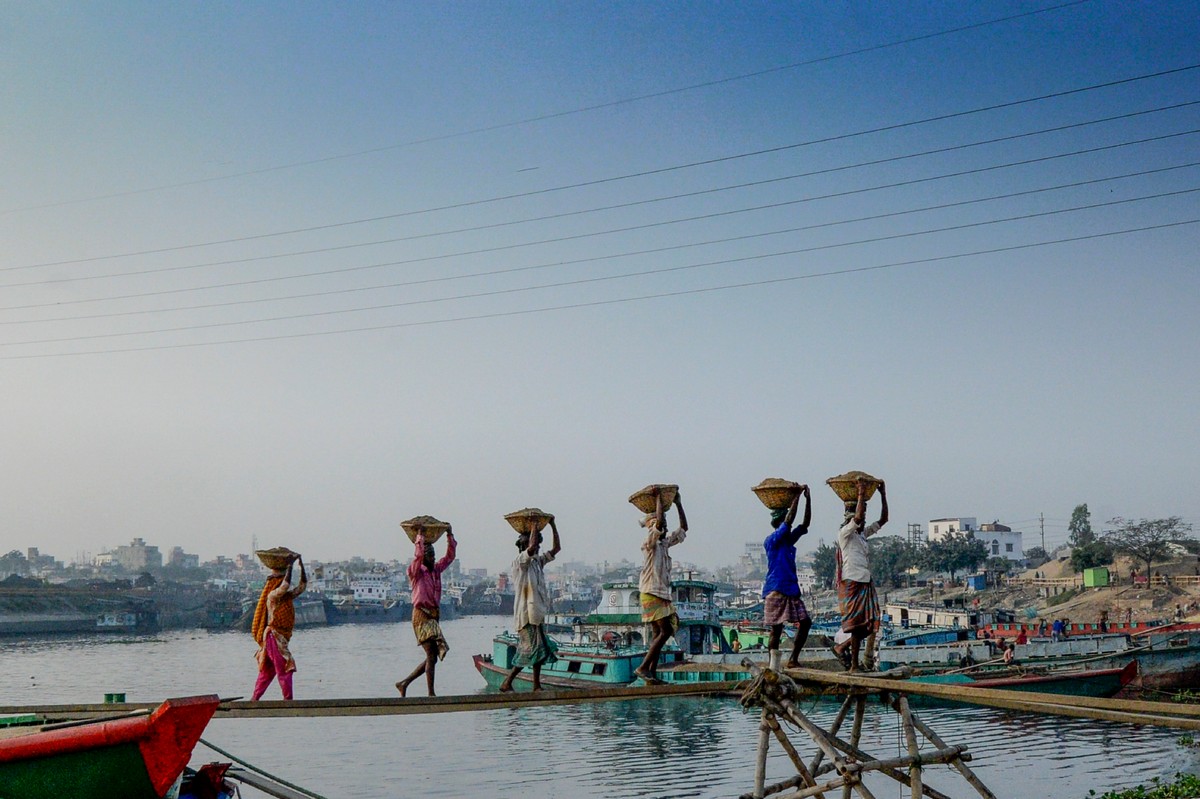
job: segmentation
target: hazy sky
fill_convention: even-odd
[[[648,482],[680,483],[692,531],[675,558],[709,567],[734,561],[744,542],[767,533],[767,515],[749,488],[768,475],[814,484],[814,526],[807,548],[832,537],[841,509],[824,478],[861,468],[889,481],[894,533],[944,515],[999,519],[1038,543],[1038,514],[1045,514],[1047,544],[1062,543],[1073,506],[1088,502],[1097,528],[1112,516],[1200,518],[1197,417],[1200,268],[1200,62],[1200,5],[1192,2],[670,3],[638,2],[122,3],[0,3],[0,412],[3,549],[35,546],[66,560],[141,538],[211,556],[282,544],[319,559],[407,557],[399,520],[428,512],[455,524],[464,565],[501,570],[514,554],[504,513],[532,504],[558,514],[567,560],[638,558],[638,516],[625,497]]]

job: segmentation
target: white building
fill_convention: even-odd
[[[1019,531],[1013,531],[1008,526],[995,522],[982,524],[974,536],[985,543],[988,549],[989,557],[1003,557],[1010,561],[1024,561],[1023,544],[1023,533]]]
[[[353,592],[354,600],[358,602],[373,603],[383,603],[393,601],[397,595],[397,590],[391,575],[372,573],[356,575],[350,582],[349,586]]]
[[[952,533],[976,532],[978,528],[976,517],[952,517],[931,520],[928,524],[927,535],[927,540],[932,543],[943,539]]]

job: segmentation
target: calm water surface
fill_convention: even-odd
[[[403,717],[223,720],[211,723],[204,738],[259,767],[331,799],[381,799],[393,797],[594,797],[602,799],[736,796],[752,789],[757,716],[743,712],[735,700],[677,698],[559,707]],[[978,709],[917,708],[917,712],[950,744],[967,744],[974,756],[972,767],[999,797],[1085,799],[1089,790],[1125,787],[1200,766],[1200,755],[1177,744],[1177,731]],[[201,693],[248,697],[255,677],[254,644],[247,634],[188,631],[141,637],[5,641],[0,648],[0,702],[15,704],[98,702],[106,692],[126,692],[131,702]],[[294,638],[297,698],[392,696],[394,682],[418,664],[421,655],[408,624],[301,629]],[[444,624],[452,650],[437,672],[440,695],[485,691],[469,655],[491,650],[491,637],[505,627],[506,617],[469,617]],[[864,724],[863,748],[882,757],[896,756],[904,746],[896,717],[875,707]],[[978,795],[945,766],[926,769],[926,783],[958,798]],[[768,781],[792,775],[787,757],[776,746],[768,766]],[[837,706],[824,702],[805,708],[816,721],[829,724]],[[909,795],[887,779],[870,785],[880,799]],[[192,765],[222,759],[198,745]],[[813,752],[806,738],[792,736],[806,758]],[[273,685],[266,698],[280,698]],[[421,682],[409,694],[425,693]],[[245,788],[246,799],[262,795]]]

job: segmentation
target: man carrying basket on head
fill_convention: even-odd
[[[513,679],[527,666],[532,668],[533,692],[542,690],[540,677],[542,665],[557,661],[554,642],[545,634],[545,618],[550,609],[552,600],[544,575],[544,566],[555,558],[562,548],[554,516],[549,516],[549,523],[552,533],[552,547],[547,553],[539,554],[543,537],[541,532],[524,533],[518,538],[517,545],[520,552],[512,565],[515,595],[514,604],[514,627],[519,639],[513,668],[498,689],[502,692],[512,691]]]
[[[284,569],[278,568],[269,576],[260,595],[252,623],[252,633],[260,648],[256,654],[259,670],[251,701],[258,701],[272,681],[277,676],[283,698],[290,701],[293,697],[293,675],[297,666],[288,646],[295,624],[294,599],[306,590],[307,580],[302,558],[297,554]],[[300,581],[294,589],[291,585],[293,566],[297,560],[300,564]]]
[[[395,684],[401,696],[405,696],[408,685],[422,674],[426,675],[428,695],[435,696],[435,673],[438,660],[444,658],[449,648],[439,623],[442,590],[441,575],[456,558],[456,541],[451,528],[447,525],[447,551],[441,560],[435,562],[434,544],[428,542],[425,528],[417,524],[414,537],[415,553],[407,571],[412,591],[412,622],[417,642],[425,650],[425,659],[409,676]]]
[[[832,651],[849,671],[861,670],[859,657],[862,641],[877,630],[880,619],[880,609],[869,566],[869,547],[866,538],[877,533],[888,520],[888,506],[884,481],[878,481],[878,489],[881,501],[881,513],[878,521],[864,527],[866,502],[867,479],[857,480],[857,500],[854,511],[846,511],[843,525],[838,535],[837,579],[839,600],[843,617],[842,630],[850,636],[849,640],[834,646]]]
[[[771,522],[774,532],[764,540],[764,547],[767,558],[767,574],[763,585],[764,608],[764,622],[770,629],[769,650],[779,649],[785,625],[791,623],[796,625],[796,632],[791,654],[786,664],[786,668],[797,668],[800,652],[805,644],[812,623],[802,598],[796,571],[796,544],[801,536],[806,535],[811,519],[811,496],[808,486],[803,486],[802,491],[796,493],[788,507],[771,510]],[[802,523],[793,527],[801,492],[805,498],[806,508]]]
[[[661,492],[656,493],[656,512],[645,516],[641,523],[648,531],[641,548],[646,558],[638,581],[642,608],[642,622],[652,624],[653,638],[642,663],[633,672],[648,684],[659,685],[663,684],[657,676],[657,666],[661,651],[680,624],[672,600],[670,547],[682,542],[686,538],[687,522],[680,495],[677,491],[674,501],[679,517],[679,528],[670,534],[666,533],[666,521]]]

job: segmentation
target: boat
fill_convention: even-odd
[[[1121,668],[1064,671],[1042,670],[1028,671],[1021,667],[1012,668],[1003,672],[974,674],[969,672],[957,671],[953,673],[929,674],[913,677],[912,682],[952,685],[969,689],[994,689],[1104,698],[1114,696],[1137,679],[1139,662],[1131,660]]]
[[[0,796],[28,799],[162,799],[178,782],[202,733],[221,701],[215,694],[166,700],[154,711],[95,720],[19,728],[15,736],[0,739]]]
[[[605,583],[598,604],[591,614],[571,620],[569,635],[562,624],[552,628],[563,632],[547,632],[557,646],[557,661],[542,667],[541,680],[547,687],[572,688],[642,684],[634,671],[644,658],[651,636],[650,625],[642,623],[640,593],[636,580]],[[672,581],[673,600],[681,625],[660,655],[658,677],[668,684],[706,682],[737,682],[754,676],[740,663],[746,654],[734,651],[724,632],[715,602],[716,583],[689,578]],[[510,631],[494,637],[492,654],[475,654],[473,664],[490,687],[498,687],[513,667],[518,638]],[[527,687],[532,684],[532,672],[527,668],[518,675],[514,684]],[[814,653],[814,658],[832,661],[832,655],[824,648]]]
[[[1135,679],[1125,687],[1130,690],[1180,690],[1194,687],[1200,680],[1200,630],[1165,630],[1141,635],[1105,634],[1071,636],[1056,641],[1051,638],[1035,638],[1014,646],[1014,660],[1026,667],[1059,670],[1109,670],[1122,668],[1131,660],[1136,660],[1138,669]],[[949,667],[962,667],[996,661],[998,653],[997,639],[966,638],[950,642],[909,645],[880,645],[878,655],[881,670],[907,665],[915,674],[942,672]]]

